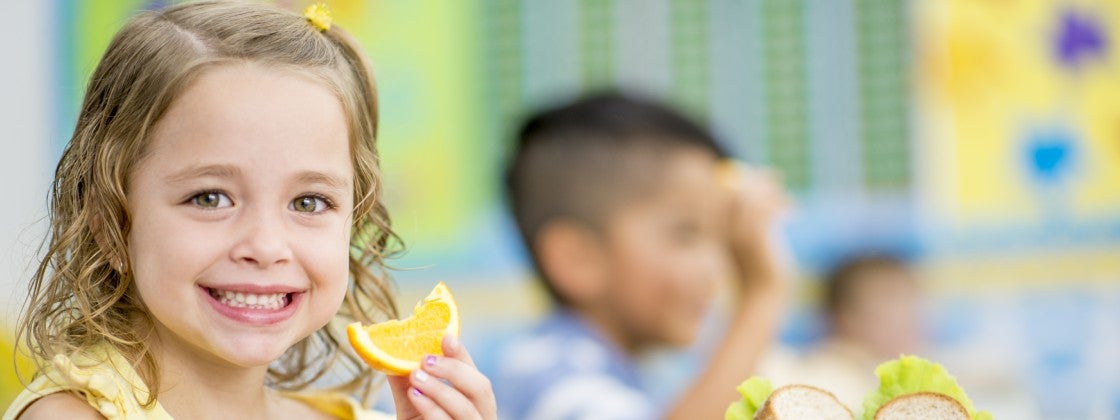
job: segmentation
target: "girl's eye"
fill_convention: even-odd
[[[214,209],[232,206],[232,203],[229,197],[225,193],[211,192],[207,192],[198,194],[192,197],[190,201],[196,206],[209,209]]]
[[[301,196],[292,201],[292,209],[298,212],[311,213],[318,213],[328,210],[331,206],[327,200],[321,197],[311,196]]]

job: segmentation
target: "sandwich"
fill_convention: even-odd
[[[957,401],[943,394],[930,392],[919,392],[897,397],[877,409],[873,418],[877,420],[939,419],[950,420],[967,420],[971,418],[964,406]]]
[[[878,366],[875,371],[880,381],[880,387],[865,397],[863,404],[864,411],[863,420],[900,420],[933,418],[951,420],[992,420],[991,413],[975,410],[971,401],[952,375],[941,365],[919,357],[904,355],[898,359],[886,362]]]
[[[971,401],[953,377],[941,365],[922,358],[904,355],[898,359],[886,362],[878,366],[875,371],[880,380],[880,386],[864,398],[861,420],[908,420],[931,419],[954,420],[993,420],[992,414],[975,410]],[[801,419],[841,420],[854,420],[853,413],[830,392],[808,385],[789,385],[774,389],[770,381],[759,377],[751,377],[736,388],[743,398],[731,404],[725,412],[725,420],[778,420]]]
[[[726,420],[784,420],[807,419],[834,420],[854,420],[853,413],[830,392],[812,386],[795,384],[773,389],[769,379],[753,377],[736,387],[743,399],[730,405],[725,413]]]

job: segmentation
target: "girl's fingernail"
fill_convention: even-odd
[[[431,367],[435,366],[438,360],[436,356],[432,355],[429,355],[424,357],[424,364],[427,366]]]
[[[423,383],[427,381],[430,377],[430,376],[427,372],[418,369],[414,372],[414,376],[417,381]]]
[[[417,397],[424,397],[423,393],[418,389],[413,387],[414,388],[410,388],[410,393]]]
[[[447,339],[447,344],[449,349],[453,351],[457,351],[459,347],[459,343],[458,338],[452,335],[448,335]]]

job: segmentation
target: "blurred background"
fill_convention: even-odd
[[[404,310],[442,279],[455,291],[464,317],[464,338],[482,365],[498,363],[487,349],[544,313],[547,301],[536,285],[501,195],[500,174],[517,119],[537,108],[603,88],[627,88],[661,98],[708,125],[741,160],[778,169],[799,205],[785,232],[801,276],[780,342],[792,350],[810,345],[823,334],[817,303],[820,275],[844,257],[865,252],[887,252],[911,258],[927,284],[933,357],[958,376],[977,404],[1004,418],[1120,418],[1120,117],[1120,2],[1109,0],[471,0],[331,0],[336,22],[359,37],[372,59],[380,88],[382,153],[390,213],[409,250],[393,263]],[[4,308],[0,402],[6,403],[19,388],[7,356],[28,273],[43,232],[46,195],[55,162],[68,139],[87,78],[114,32],[137,10],[165,6],[167,1],[109,0],[8,1],[0,38],[0,127],[0,178],[9,197],[0,209],[0,295]],[[299,10],[306,1],[276,1]]]

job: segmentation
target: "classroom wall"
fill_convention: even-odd
[[[35,224],[45,211],[46,195],[54,154],[51,148],[51,124],[53,99],[50,94],[49,82],[53,69],[50,65],[53,37],[48,24],[49,2],[16,2],[5,7],[13,18],[0,27],[0,49],[4,57],[0,70],[0,115],[0,178],[7,204],[0,206],[0,303],[4,320],[10,320],[22,296],[21,284],[43,226]]]
[[[782,341],[793,348],[810,344],[821,332],[811,301],[819,273],[843,256],[863,250],[891,250],[911,256],[931,282],[931,319],[943,362],[975,383],[1025,392],[1046,418],[1098,418],[1120,412],[1120,364],[1113,355],[1120,342],[1120,79],[1120,8],[1110,0],[983,2],[967,0],[576,0],[382,1],[332,0],[337,21],[360,38],[372,58],[380,86],[382,118],[381,140],[389,208],[409,251],[393,263],[404,309],[442,279],[455,287],[464,312],[464,336],[484,364],[486,344],[539,316],[546,306],[503,206],[498,180],[512,125],[528,110],[591,90],[616,86],[640,90],[668,101],[708,124],[742,160],[777,167],[798,199],[799,211],[786,232],[804,277]],[[116,28],[135,11],[168,1],[13,1],[0,37],[6,65],[0,67],[1,178],[10,199],[0,209],[0,270],[6,313],[11,315],[29,257],[40,236],[49,175],[72,126],[84,81]],[[281,0],[276,3],[298,10],[306,1]]]
[[[0,325],[4,326],[0,332],[0,407],[6,407],[22,387],[13,372],[13,324],[24,294],[28,268],[44,226],[35,222],[44,215],[49,172],[53,156],[49,142],[52,99],[50,95],[49,82],[52,69],[50,61],[53,41],[49,20],[49,2],[28,1],[5,4],[6,23],[0,26],[0,73],[0,156],[0,178],[5,204],[0,206]]]

